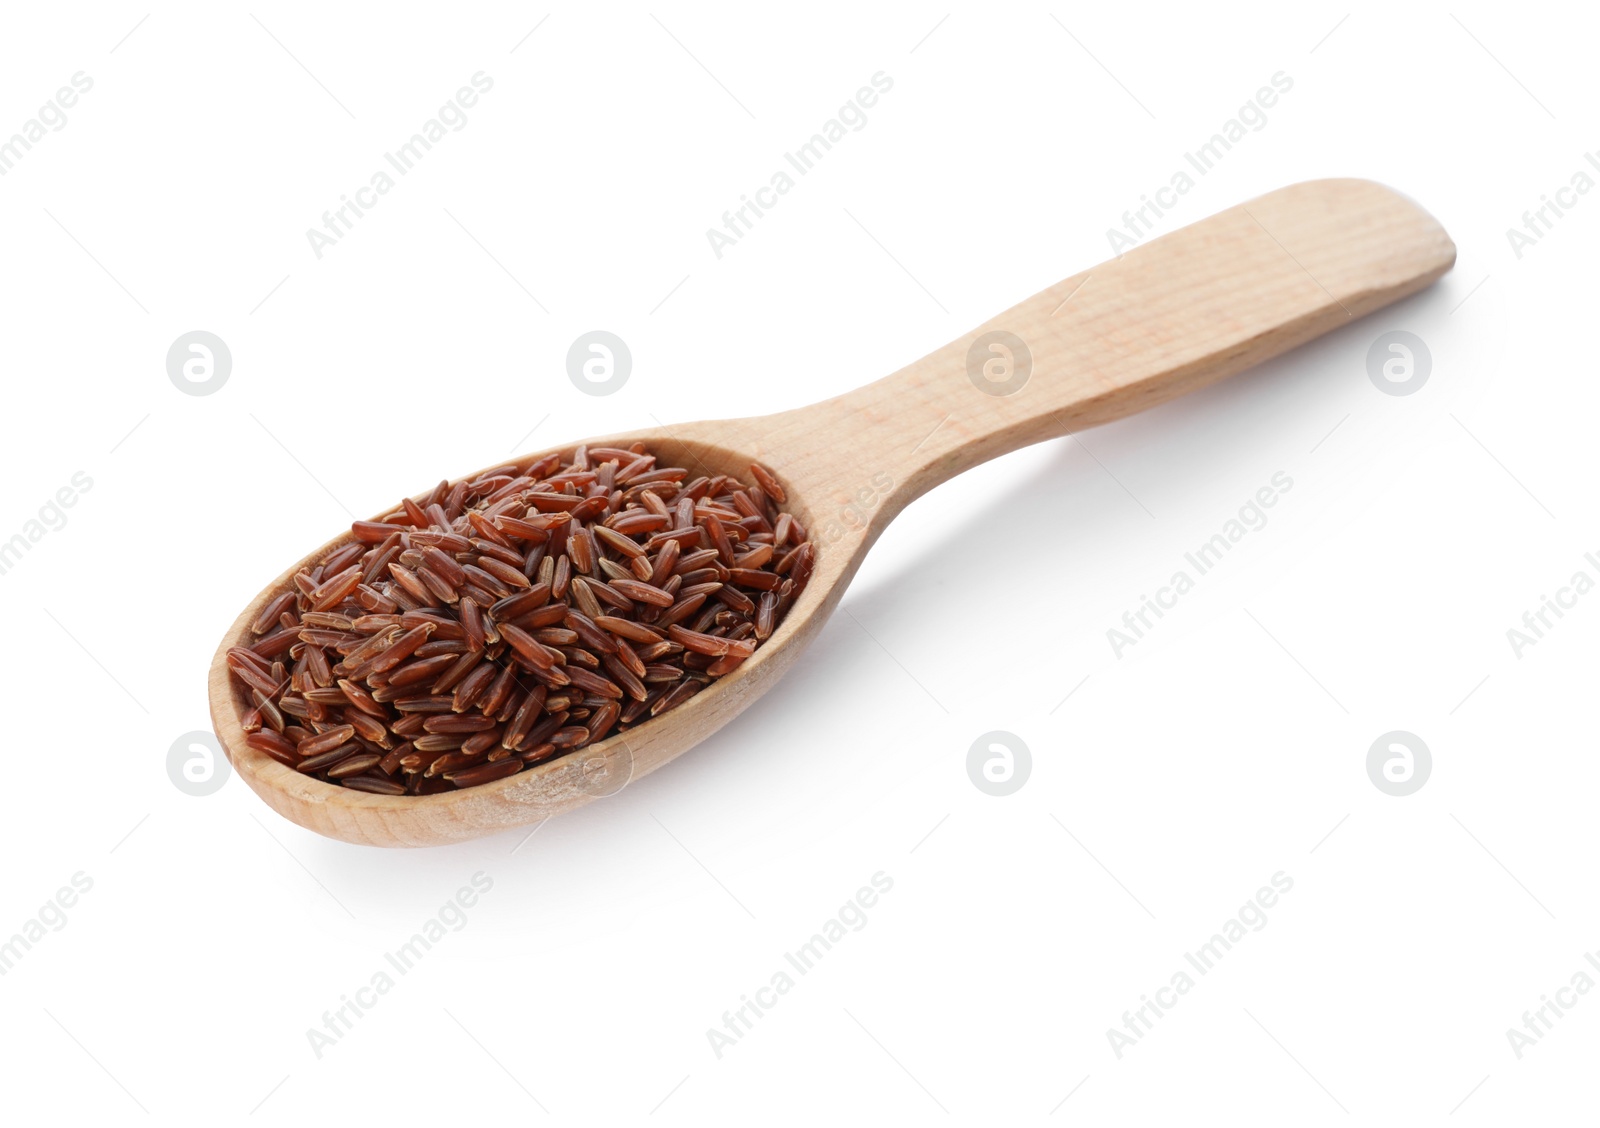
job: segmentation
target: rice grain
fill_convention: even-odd
[[[628,447],[580,447],[438,485],[420,500],[407,498],[378,520],[353,522],[349,537],[265,602],[249,625],[249,643],[228,650],[248,747],[304,774],[354,790],[383,795],[424,795],[490,783],[629,729],[681,704],[745,662],[775,630],[815,569],[815,550],[798,521],[778,508],[788,497],[772,469],[752,463],[747,484],[727,475],[692,478],[685,468],[659,466],[657,456],[636,442]]]

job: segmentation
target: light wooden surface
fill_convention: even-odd
[[[267,598],[287,584],[299,561],[245,608],[218,648],[209,676],[213,725],[236,771],[274,810],[305,827],[345,841],[384,846],[419,846],[463,840],[532,823],[609,794],[685,752],[743,711],[787,670],[824,625],[873,542],[904,505],[950,477],[1011,450],[1135,413],[1248,368],[1424,288],[1452,267],[1456,250],[1443,228],[1416,204],[1380,185],[1358,180],[1324,180],[1290,186],[1186,227],[1049,288],[882,380],[828,401],[767,417],[694,423],[592,440],[610,445],[642,439],[667,464],[746,476],[752,458],[773,467],[789,494],[789,508],[818,542],[818,564],[808,588],[770,639],[733,673],[679,707],[635,729],[490,785],[424,797],[392,797],[356,792],[299,774],[247,746],[239,722],[248,705],[223,661]],[[1032,362],[1027,381],[1008,395],[993,395],[969,378],[969,352],[980,335],[1003,330],[1024,342]],[[855,495],[881,473],[894,483],[860,521]],[[347,537],[344,533],[305,559],[318,558]]]

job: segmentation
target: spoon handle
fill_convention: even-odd
[[[1456,248],[1440,224],[1411,200],[1368,180],[1308,181],[1280,189],[1139,246],[1047,289],[884,379],[830,400],[749,423],[766,458],[806,496],[837,511],[877,475],[879,492],[892,491],[871,522],[874,532],[916,496],[978,464],[1015,449],[1133,414],[1251,367],[1422,289],[1452,268]]]

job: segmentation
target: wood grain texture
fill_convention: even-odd
[[[345,532],[287,570],[245,609],[220,643],[209,674],[213,726],[236,771],[274,810],[305,827],[345,841],[385,846],[418,846],[458,841],[525,825],[608,795],[675,758],[736,717],[785,673],[824,625],[873,542],[904,505],[959,472],[1015,449],[1132,414],[1246,369],[1426,287],[1453,266],[1456,250],[1441,226],[1415,203],[1383,186],[1360,180],[1324,180],[1289,186],[1160,238],[1043,291],[885,379],[831,400],[766,417],[694,423],[590,440],[611,445],[643,440],[665,464],[746,477],[753,458],[773,467],[788,492],[790,509],[818,541],[818,566],[805,592],[770,639],[736,670],[678,708],[580,751],[486,786],[425,797],[390,797],[357,792],[299,774],[247,746],[240,721],[249,704],[230,677],[223,655],[248,637],[248,625],[269,596],[285,587],[296,570],[348,539]],[[1026,381],[1009,395],[992,394],[969,377],[969,353],[975,341],[996,330],[1021,339],[1032,362]],[[893,482],[864,521],[839,522],[862,487],[880,472]],[[817,534],[828,527],[843,530],[832,540]]]

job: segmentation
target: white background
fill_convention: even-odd
[[[1600,550],[1592,493],[1594,274],[1600,199],[1587,196],[1519,260],[1504,234],[1578,171],[1596,142],[1591,18],[1576,5],[860,6],[333,8],[272,2],[257,6],[30,5],[4,17],[0,136],[17,129],[78,70],[94,87],[0,182],[6,410],[0,540],[17,533],[80,470],[94,485],[0,582],[8,704],[0,939],[20,929],[80,870],[94,886],[0,981],[0,1105],[13,1122],[89,1122],[634,1122],[1127,1122],[1494,1124],[1592,1113],[1600,994],[1586,996],[1519,1060],[1505,1035],[1600,949],[1592,687],[1600,596],[1589,595],[1519,658],[1505,634]],[[322,839],[274,816],[237,778],[197,799],[167,778],[172,741],[207,725],[204,678],[216,641],[248,598],[307,547],[433,481],[519,452],[660,421],[767,413],[840,392],[892,371],[1044,286],[1109,256],[1106,233],[1279,70],[1294,88],[1159,226],[1166,231],[1297,179],[1363,175],[1397,187],[1434,212],[1459,244],[1458,268],[1430,291],[1204,394],[982,467],[913,505],[877,545],[838,614],[779,689],[672,767],[539,830],[426,851],[383,852]],[[495,84],[453,133],[319,261],[304,236],[478,70]],[[1145,640],[1116,658],[1105,633],[1280,470],[1294,488]],[[878,70],[894,90],[720,261],[704,236]],[[1117,1057],[1107,1034],[1279,870],[1294,888],[1141,1042]],[[319,1060],[306,1036],[478,871],[494,885],[453,932]],[[879,870],[894,889],[720,1059],[706,1036]],[[630,343],[635,370],[617,395],[584,396],[564,373],[568,344],[598,327]],[[216,395],[186,396],[167,379],[167,347],[194,328],[226,340],[234,369]],[[1420,393],[1396,398],[1368,380],[1367,348],[1390,328],[1421,335],[1434,365]],[[988,797],[967,778],[968,746],[997,728],[1028,743],[1033,772],[1014,796]],[[1387,796],[1367,776],[1368,746],[1398,728],[1427,742],[1433,773],[1413,796]]]

